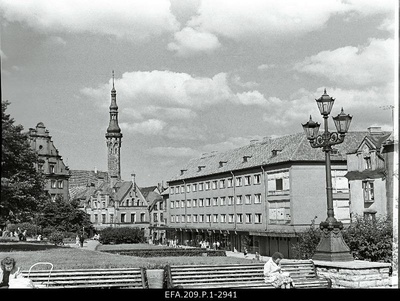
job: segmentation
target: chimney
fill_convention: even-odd
[[[132,172],[131,175],[131,180],[133,184],[133,188],[135,189],[135,175],[136,177],[135,173]]]
[[[382,134],[382,132],[381,127],[377,126],[370,126],[368,129],[369,134],[372,135],[378,135]]]

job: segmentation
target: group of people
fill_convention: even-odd
[[[18,237],[19,241],[26,241],[27,235],[27,230],[23,230],[23,232],[18,226],[18,229],[14,231],[14,232],[7,229],[1,230],[0,228],[0,236],[3,237]]]

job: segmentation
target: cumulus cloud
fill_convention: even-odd
[[[10,0],[2,0],[0,3],[0,9],[5,20],[9,22],[21,22],[40,32],[48,33],[61,32],[66,32],[81,33],[88,32],[94,34],[110,35],[119,38],[133,41],[138,40],[144,40],[154,36],[158,36],[166,32],[173,32],[179,29],[179,24],[174,16],[170,11],[170,2],[165,0],[131,1],[119,0],[115,0],[111,2],[106,0],[98,0],[95,2],[87,0],[60,0],[56,1],[42,0],[22,0],[18,1]]]
[[[324,77],[337,83],[348,85],[354,84],[359,85],[367,85],[384,83],[393,81],[394,51],[395,47],[393,39],[382,40],[376,39],[371,39],[368,45],[355,47],[353,46],[348,46],[329,51],[323,51],[313,56],[307,58],[294,66],[294,70],[301,72]]]
[[[175,42],[168,43],[168,50],[172,51],[176,51],[176,55],[186,57],[195,54],[207,53],[211,53],[217,48],[221,47],[218,37],[208,32],[199,32],[194,29],[189,27],[185,27],[174,35]]]
[[[120,123],[121,130],[125,130],[129,132],[139,133],[145,135],[156,135],[162,132],[166,124],[164,121],[155,119],[151,119],[138,123],[134,123],[130,124],[125,122]]]
[[[201,153],[198,151],[191,148],[185,147],[155,147],[151,149],[150,148],[150,153],[154,155],[168,157],[195,157],[200,155]]]

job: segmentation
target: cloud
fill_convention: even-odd
[[[150,148],[149,152],[154,155],[166,157],[195,157],[200,155],[201,153],[198,151],[191,148],[183,147],[175,148],[177,147],[155,147],[151,149]]]
[[[363,85],[380,84],[393,81],[394,51],[394,39],[389,39],[385,40],[371,39],[368,45],[355,47],[353,46],[348,46],[332,50],[323,51],[313,56],[307,58],[294,66],[294,70],[313,75],[325,77],[334,82],[346,85]]]
[[[261,65],[260,65],[256,68],[259,70],[265,70],[273,68],[277,67],[276,66],[275,64],[263,64]]]
[[[189,27],[185,27],[180,31],[174,34],[175,42],[168,43],[168,50],[172,51],[176,51],[176,55],[184,57],[191,56],[195,54],[208,53],[212,53],[216,49],[220,48],[221,45],[217,37],[213,34],[206,32],[200,32],[194,29]]]
[[[236,85],[243,88],[253,88],[258,86],[260,85],[256,82],[251,81],[247,82],[244,82],[242,81],[240,76],[236,74],[236,75],[231,76],[231,82]]]
[[[119,0],[115,0],[111,2],[106,0],[98,0],[95,2],[87,0],[60,0],[56,1],[42,0],[22,0],[18,1],[10,0],[1,0],[0,9],[5,20],[9,22],[21,22],[40,32],[49,33],[58,33],[62,32],[83,33],[88,32],[93,34],[110,35],[115,37],[132,41],[142,41],[154,36],[158,36],[166,32],[173,32],[179,29],[179,24],[174,16],[170,11],[170,2],[165,0],[131,1]]]
[[[202,147],[203,151],[206,152],[211,152],[216,151],[221,152],[225,152],[225,151],[237,148],[250,144],[250,141],[254,139],[260,140],[263,138],[260,136],[253,136],[251,137],[230,137],[226,140],[218,143],[212,144],[207,144]]]
[[[166,124],[164,121],[155,119],[151,119],[138,123],[134,123],[130,124],[125,122],[123,122],[119,124],[122,130],[125,130],[129,132],[139,133],[145,135],[156,135],[162,132]]]

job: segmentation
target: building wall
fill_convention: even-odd
[[[36,129],[30,128],[28,133],[30,142],[31,148],[35,150],[39,157],[39,162],[37,168],[42,171],[46,179],[45,190],[47,190],[53,200],[58,196],[60,196],[65,200],[69,200],[69,181],[70,173],[68,168],[64,163],[58,151],[55,147],[48,130],[45,127],[41,122],[37,124]]]

